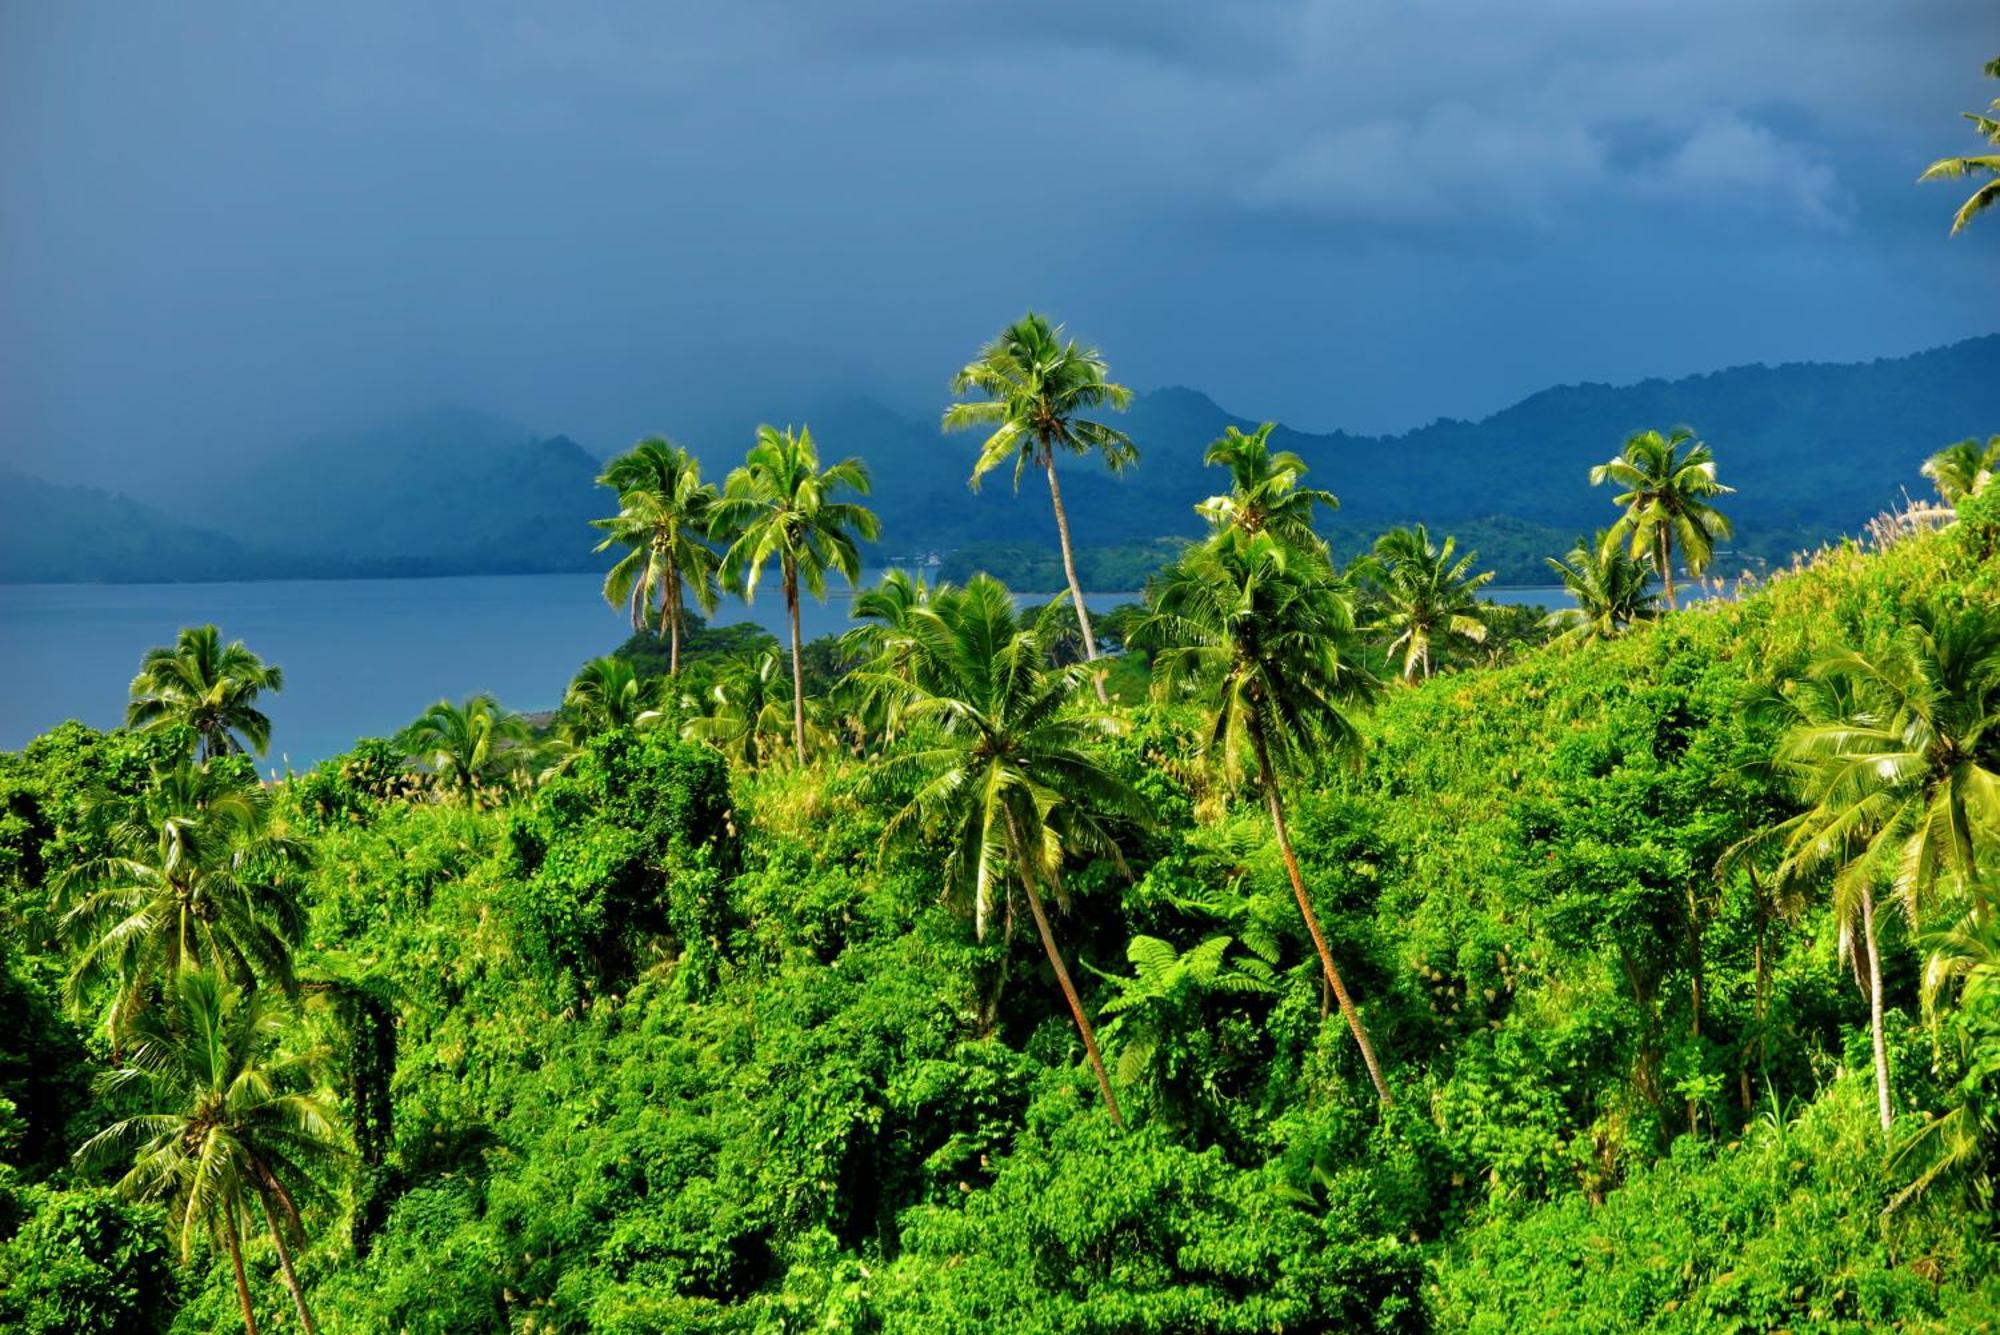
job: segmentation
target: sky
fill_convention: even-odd
[[[857,392],[930,414],[978,343],[1031,306],[1101,346],[1125,384],[1198,386],[1233,411],[1313,429],[1399,430],[1442,416],[1479,417],[1551,384],[1681,375],[1743,363],[1890,356],[2000,329],[2000,217],[1947,236],[1963,186],[1914,184],[1928,161],[1978,145],[1961,114],[2000,92],[1979,70],[2000,48],[2000,7],[1991,0],[1085,0],[658,3],[126,4],[0,0],[0,463],[144,494],[150,469],[200,467],[441,404],[480,408],[602,449]]]

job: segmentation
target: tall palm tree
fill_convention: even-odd
[[[310,1057],[273,1055],[281,1023],[263,995],[239,992],[207,971],[186,971],[173,981],[164,1015],[148,1015],[139,1043],[103,1084],[121,1094],[121,1103],[148,1109],[106,1129],[79,1148],[78,1160],[94,1164],[129,1156],[130,1167],[117,1186],[127,1196],[167,1202],[184,1262],[201,1230],[220,1240],[230,1257],[246,1329],[254,1335],[257,1328],[240,1248],[243,1218],[253,1202],[260,1208],[304,1332],[316,1335],[315,1323],[295,1271],[289,1240],[304,1237],[301,1207],[334,1202],[326,1183],[343,1157],[334,1110],[318,1084]]]
[[[1608,545],[1602,530],[1592,539],[1579,539],[1564,559],[1547,558],[1547,563],[1576,602],[1576,607],[1555,610],[1543,620],[1543,625],[1557,632],[1558,641],[1579,643],[1615,637],[1633,624],[1657,618],[1659,596],[1648,588],[1652,572],[1648,559],[1635,558],[1614,544]]]
[[[1276,423],[1266,422],[1248,435],[1233,425],[1207,447],[1204,463],[1226,467],[1232,477],[1232,491],[1212,497],[1195,507],[1217,531],[1234,530],[1248,534],[1269,531],[1283,541],[1307,551],[1324,547],[1314,528],[1315,508],[1338,509],[1339,501],[1331,491],[1299,485],[1308,465],[1292,451],[1271,452],[1267,441]]]
[[[223,645],[215,625],[182,628],[173,647],[154,647],[143,656],[141,669],[131,684],[126,726],[144,730],[184,724],[197,740],[201,760],[235,751],[266,752],[270,734],[270,719],[255,706],[261,692],[282,690],[284,680],[281,668],[266,664],[239,640]]]
[[[635,632],[645,627],[648,610],[657,605],[657,631],[670,638],[669,675],[677,675],[685,612],[682,589],[691,590],[700,609],[712,615],[717,601],[715,573],[719,559],[706,542],[717,490],[702,481],[699,462],[685,450],[658,436],[642,439],[632,449],[610,461],[597,481],[618,491],[620,513],[591,522],[609,534],[596,550],[622,544],[630,550],[607,573],[603,594],[612,607],[629,606]]]
[[[1208,717],[1201,749],[1203,761],[1229,781],[1254,773],[1300,911],[1327,980],[1383,1104],[1391,1097],[1364,1023],[1338,970],[1305,886],[1286,823],[1282,781],[1316,771],[1328,757],[1357,754],[1361,741],[1352,716],[1377,685],[1343,650],[1354,641],[1352,596],[1323,561],[1289,548],[1270,534],[1225,534],[1188,551],[1161,579],[1134,638],[1155,650],[1156,690],[1163,696],[1192,698]]]
[[[1921,468],[1922,474],[1931,480],[1943,503],[1955,507],[1966,498],[1978,494],[2000,470],[2000,435],[1993,435],[1983,443],[1975,438],[1965,439],[1948,446],[1929,457]]]
[[[302,938],[305,922],[294,875],[307,862],[303,845],[271,827],[269,795],[252,776],[184,760],[161,774],[133,808],[118,812],[106,832],[106,856],[77,865],[56,882],[60,932],[75,953],[65,989],[72,1005],[81,1005],[102,986],[112,986],[107,1026],[115,1043],[148,994],[188,968],[216,969],[247,990],[261,980],[292,987],[291,948]]]
[[[1951,231],[1955,236],[1975,217],[2000,199],[2000,152],[1980,155],[1946,158],[1933,163],[1920,177],[1920,181],[1986,176],[1990,178],[1978,187],[1954,215]],[[2000,98],[1995,98],[1989,106],[1987,114],[1967,112],[1965,118],[1972,121],[1987,144],[2000,147]],[[1988,78],[2000,78],[2000,57],[1985,64],[1984,73]]]
[[[970,897],[977,935],[984,936],[994,911],[1017,885],[1024,896],[1113,1122],[1123,1121],[1095,1034],[1054,936],[1044,902],[1044,890],[1061,891],[1061,870],[1068,855],[1089,852],[1122,861],[1112,830],[1113,821],[1145,822],[1141,799],[1105,765],[1097,744],[1120,725],[1114,715],[1077,700],[1088,677],[1087,666],[1049,667],[1041,622],[1023,625],[1006,588],[981,574],[911,613],[911,673],[904,689],[910,738],[878,764],[877,783],[914,785],[915,795],[884,829],[884,843],[915,837],[944,842],[947,893]]]
[[[707,743],[747,769],[757,769],[765,758],[767,745],[778,745],[790,726],[795,729],[799,721],[788,707],[787,685],[779,656],[771,650],[724,668],[710,691],[708,712],[688,719],[681,734],[687,741]],[[816,731],[808,719],[805,724],[809,738]]]
[[[510,762],[510,752],[529,738],[528,726],[518,717],[504,710],[493,696],[481,693],[470,697],[459,706],[441,699],[399,734],[397,741],[409,758],[432,769],[446,787],[469,807],[478,805],[481,788]]]
[[[880,532],[877,517],[862,505],[833,499],[843,489],[866,495],[871,483],[862,461],[852,457],[822,469],[809,429],[794,431],[761,426],[743,465],[729,475],[722,498],[713,506],[712,535],[733,538],[721,562],[722,583],[750,602],[765,563],[777,561],[788,612],[793,680],[794,742],[799,764],[806,761],[806,720],[799,615],[800,588],[823,601],[828,570],[837,571],[853,586],[859,579],[860,561],[857,540],[874,540]]]
[[[1633,558],[1650,554],[1662,579],[1669,608],[1677,607],[1671,570],[1677,552],[1692,576],[1700,576],[1712,560],[1714,540],[1733,534],[1731,522],[1708,503],[1712,498],[1735,492],[1717,481],[1713,452],[1683,425],[1664,435],[1653,429],[1629,436],[1620,455],[1590,470],[1592,486],[1610,482],[1624,488],[1613,500],[1626,511],[1604,535],[1608,547],[1628,542]]]
[[[1830,870],[1846,948],[1857,918],[1866,959],[1880,1114],[1885,1128],[1890,1120],[1889,1076],[1884,1038],[1874,891],[1886,884],[1913,921],[1940,890],[1964,900],[1978,880],[1982,856],[1992,865],[1994,833],[2000,830],[2000,613],[1978,606],[1952,610],[1922,606],[1880,652],[1869,655],[1847,650],[1825,654],[1789,692],[1796,720],[1781,740],[1777,759],[1794,780],[1804,811],[1767,833],[1783,850],[1780,876],[1806,878]],[[1981,918],[1992,909],[1975,897],[1969,907]]]
[[[1032,311],[991,340],[952,380],[954,395],[977,393],[985,397],[951,404],[943,414],[943,429],[993,428],[973,468],[970,483],[976,489],[984,475],[1013,458],[1015,488],[1030,465],[1046,472],[1065,570],[1083,636],[1086,659],[1097,659],[1095,642],[1076,568],[1069,526],[1056,467],[1056,453],[1085,454],[1095,450],[1115,473],[1137,459],[1137,449],[1125,433],[1083,415],[1101,407],[1123,410],[1132,392],[1108,379],[1108,367],[1100,352],[1063,339],[1063,330]],[[1101,677],[1093,679],[1100,703],[1108,701]]]
[[[564,696],[565,729],[574,740],[622,728],[645,729],[660,720],[661,679],[640,679],[628,661],[613,655],[591,659],[579,670]]]
[[[1370,557],[1359,567],[1374,586],[1377,604],[1376,629],[1390,633],[1387,650],[1391,656],[1402,653],[1402,678],[1407,681],[1432,675],[1432,646],[1449,635],[1482,644],[1488,633],[1476,592],[1493,578],[1493,571],[1469,574],[1478,554],[1471,551],[1454,561],[1455,538],[1447,535],[1441,547],[1433,543],[1423,523],[1391,530],[1377,539]]]

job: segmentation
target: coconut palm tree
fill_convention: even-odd
[[[661,720],[661,678],[641,679],[628,661],[611,654],[588,661],[571,682],[564,697],[565,731],[573,741],[622,728],[645,730]]]
[[[316,1327],[295,1270],[290,1242],[304,1239],[302,1208],[335,1201],[327,1185],[343,1158],[335,1113],[315,1074],[313,1057],[275,1055],[281,1024],[265,995],[237,991],[213,973],[192,969],[174,978],[163,1013],[146,1016],[139,1041],[103,1086],[119,1094],[121,1105],[147,1109],[108,1128],[82,1145],[76,1156],[84,1163],[131,1162],[117,1188],[131,1198],[166,1201],[184,1263],[199,1232],[208,1231],[229,1253],[246,1330],[257,1329],[240,1247],[244,1216],[254,1203],[262,1214],[304,1332],[316,1335]]]
[[[224,766],[196,765],[185,760],[160,774],[136,805],[119,811],[105,803],[107,855],[79,864],[57,880],[58,931],[75,953],[65,989],[71,1005],[80,1006],[107,984],[113,990],[106,1021],[114,1043],[148,995],[191,967],[217,970],[247,991],[261,980],[289,989],[293,983],[291,949],[302,938],[305,922],[294,876],[308,860],[302,845],[272,827],[269,796],[253,776]]]
[[[1232,478],[1232,491],[1205,500],[1195,508],[1217,531],[1234,530],[1248,534],[1269,531],[1283,541],[1305,550],[1321,550],[1324,546],[1314,529],[1315,508],[1337,509],[1340,501],[1329,491],[1299,485],[1308,468],[1302,459],[1291,451],[1270,452],[1268,441],[1275,424],[1267,421],[1248,435],[1233,425],[1207,447],[1204,463],[1226,467]]]
[[[1648,559],[1635,558],[1614,544],[1608,545],[1602,530],[1593,539],[1579,539],[1564,559],[1547,558],[1547,563],[1576,602],[1576,607],[1554,610],[1542,622],[1561,642],[1580,643],[1615,637],[1631,625],[1657,618],[1659,596],[1648,588],[1652,571]]]
[[[1717,482],[1713,452],[1683,425],[1664,435],[1653,429],[1629,436],[1620,455],[1590,470],[1592,486],[1610,482],[1624,488],[1613,500],[1626,511],[1604,535],[1608,547],[1628,542],[1633,558],[1650,555],[1663,580],[1668,607],[1676,607],[1672,570],[1676,552],[1692,576],[1700,576],[1712,560],[1714,540],[1734,533],[1729,520],[1707,502],[1735,490]]]
[[[931,587],[920,577],[899,569],[891,569],[879,584],[857,594],[851,606],[851,618],[860,623],[840,637],[841,652],[867,670],[850,674],[844,685],[849,689],[862,728],[888,744],[897,734],[902,692],[897,683],[907,683],[912,613],[929,603],[932,597],[951,588],[949,583]]]
[[[1948,446],[1929,457],[1922,466],[1922,474],[1932,482],[1943,503],[1955,507],[1968,497],[1978,494],[2000,470],[2000,435],[1993,435],[1983,443],[1975,438],[1965,439]]]
[[[1978,187],[1954,215],[1951,231],[1955,236],[1976,216],[1984,211],[2000,198],[2000,152],[1941,159],[1926,169],[1918,180],[1957,179],[1982,176],[1990,178]],[[2000,147],[2000,97],[1990,104],[1987,114],[1971,112],[1963,113],[1989,145]],[[1988,78],[2000,78],[2000,57],[1985,64],[1984,73]]]
[[[689,718],[681,730],[684,740],[709,744],[746,769],[758,769],[767,755],[766,747],[779,745],[795,724],[789,705],[787,683],[778,653],[769,650],[723,667],[708,695],[708,712]]]
[[[478,805],[482,787],[521,756],[515,754],[530,735],[524,720],[504,710],[493,696],[481,693],[467,698],[460,706],[441,699],[399,734],[397,741],[409,759],[430,768],[449,791],[470,807]]]
[[[944,844],[946,894],[970,900],[977,936],[984,937],[996,907],[1007,906],[1016,887],[1022,894],[1081,1039],[1110,1117],[1122,1126],[1122,1117],[1093,1029],[1055,938],[1044,901],[1044,891],[1062,892],[1062,865],[1074,854],[1105,855],[1121,863],[1113,822],[1144,823],[1145,812],[1138,796],[1109,770],[1097,748],[1101,739],[1121,726],[1114,715],[1077,699],[1089,677],[1087,666],[1049,667],[1041,622],[1023,624],[1004,585],[981,574],[961,587],[936,596],[911,614],[910,675],[902,689],[910,737],[878,763],[874,782],[916,793],[884,829],[884,846],[906,838]]]
[[[744,464],[729,475],[722,498],[713,506],[712,535],[733,538],[720,565],[722,584],[750,602],[765,563],[777,561],[788,614],[792,666],[795,752],[801,766],[806,760],[806,718],[799,618],[800,589],[823,601],[828,571],[838,571],[853,587],[861,569],[857,540],[873,541],[880,533],[877,517],[862,505],[832,499],[843,490],[866,494],[871,483],[862,461],[852,457],[823,469],[808,427],[794,431],[762,426]]]
[[[683,449],[658,436],[642,439],[630,450],[610,461],[598,481],[619,493],[620,513],[591,522],[608,533],[597,552],[621,544],[629,549],[606,576],[603,593],[612,607],[629,606],[634,632],[645,629],[648,611],[657,604],[657,632],[669,638],[669,676],[677,675],[685,612],[682,589],[688,589],[704,613],[713,613],[717,600],[715,576],[719,558],[706,543],[717,490],[701,480],[699,462]]]
[[[976,490],[985,474],[1013,459],[1015,488],[1028,467],[1040,468],[1047,476],[1066,576],[1082,632],[1087,660],[1097,659],[1095,642],[1076,568],[1069,526],[1056,467],[1057,453],[1098,453],[1114,473],[1137,459],[1137,451],[1127,434],[1084,415],[1103,406],[1121,411],[1131,400],[1130,390],[1109,380],[1107,365],[1098,350],[1063,340],[1063,328],[1032,311],[991,340],[953,379],[953,394],[985,396],[952,404],[942,415],[947,432],[978,427],[992,429],[974,465],[970,481]],[[1108,700],[1102,678],[1093,678],[1100,703]]]
[[[191,729],[201,761],[233,751],[250,751],[262,756],[269,744],[270,719],[255,706],[262,691],[280,692],[284,683],[282,669],[263,661],[239,640],[223,645],[215,625],[182,628],[173,647],[154,647],[143,656],[141,669],[131,684],[126,726],[144,731],[177,724]]]
[[[1375,630],[1389,632],[1388,654],[1402,654],[1402,678],[1408,681],[1431,676],[1433,645],[1448,636],[1482,644],[1488,633],[1476,592],[1493,578],[1493,571],[1469,575],[1478,553],[1468,552],[1454,562],[1455,538],[1447,535],[1441,547],[1433,543],[1424,524],[1394,529],[1382,535],[1360,569],[1374,587],[1376,604]]]
[[[1163,697],[1195,700],[1208,716],[1201,748],[1202,760],[1228,782],[1252,775],[1260,789],[1298,907],[1326,977],[1382,1102],[1389,1103],[1390,1095],[1365,1025],[1337,967],[1306,889],[1291,841],[1281,789],[1284,780],[1316,771],[1329,757],[1358,754],[1361,741],[1352,718],[1377,685],[1351,658],[1354,624],[1352,594],[1324,563],[1265,534],[1225,534],[1191,550],[1159,580],[1134,639],[1154,650],[1155,690]]]
[[[1951,610],[1925,606],[1874,655],[1844,649],[1824,655],[1787,693],[1795,720],[1780,742],[1777,760],[1794,781],[1805,810],[1766,834],[1783,849],[1780,877],[1803,879],[1830,872],[1846,949],[1858,924],[1866,964],[1880,1113],[1885,1128],[1890,1120],[1889,1076],[1883,1030],[1875,890],[1886,885],[1913,921],[1940,891],[1964,901],[1979,878],[1982,857],[1991,866],[1993,833],[2000,830],[2000,614],[1979,606]],[[1969,908],[1981,918],[1992,909],[1974,896]]]

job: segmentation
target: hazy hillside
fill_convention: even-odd
[[[91,580],[132,581],[235,578],[253,564],[253,555],[240,543],[208,530],[188,525],[130,499],[90,488],[58,485],[9,469],[0,468],[0,582],[71,582]]]
[[[1689,422],[1716,448],[1739,530],[1736,557],[1781,560],[1794,549],[1858,527],[1918,479],[1919,462],[1945,442],[2000,427],[2000,334],[1914,355],[1865,363],[1741,367],[1670,381],[1553,387],[1476,423],[1445,419],[1395,437],[1279,432],[1344,503],[1331,536],[1347,552],[1389,524],[1420,519],[1458,531],[1507,581],[1542,577],[1541,558],[1612,515],[1608,493],[1588,487],[1586,473],[1635,429]],[[594,569],[592,519],[609,501],[594,484],[599,458],[565,436],[545,438],[502,417],[448,409],[403,419],[359,436],[322,440],[281,452],[248,473],[190,479],[159,503],[169,515],[203,514],[208,534],[154,512],[105,524],[74,490],[46,507],[9,494],[7,504],[35,512],[5,534],[0,579],[126,579],[142,568],[176,580],[282,574],[417,574]],[[773,422],[810,422],[826,456],[861,455],[872,468],[885,555],[994,542],[1053,547],[1044,482],[1031,476],[1018,500],[1004,471],[975,495],[965,484],[977,438],[941,436],[935,422],[852,396],[809,405],[771,405]],[[1190,500],[1216,489],[1202,451],[1228,424],[1253,425],[1192,388],[1167,388],[1140,396],[1121,422],[1142,448],[1141,464],[1116,480],[1091,463],[1071,461],[1064,486],[1080,546],[1093,549],[1197,531]],[[686,438],[718,480],[740,456],[753,422],[738,431]],[[625,442],[594,442],[600,454]]]

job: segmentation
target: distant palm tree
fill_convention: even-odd
[[[610,461],[597,481],[618,491],[620,514],[591,522],[609,533],[597,551],[622,543],[630,549],[605,577],[604,596],[614,607],[629,605],[634,631],[645,629],[647,610],[658,605],[658,631],[670,638],[669,675],[677,675],[684,619],[683,587],[691,591],[704,613],[713,613],[718,598],[714,579],[719,557],[706,543],[717,490],[701,480],[699,462],[683,449],[658,436],[643,439],[630,450]]]
[[[1880,1114],[1885,1128],[1890,1120],[1889,1077],[1884,1040],[1874,890],[1886,883],[1912,918],[1942,889],[1962,899],[1971,892],[2000,824],[2000,613],[1981,607],[1950,610],[1922,606],[1879,654],[1837,651],[1823,656],[1788,696],[1797,720],[1781,740],[1777,759],[1794,780],[1806,810],[1764,836],[1782,847],[1781,877],[1802,879],[1830,870],[1846,949],[1858,917],[1867,964]]]
[[[141,669],[131,684],[126,726],[143,730],[175,725],[187,726],[197,740],[200,760],[236,751],[266,752],[271,720],[255,706],[260,692],[281,690],[284,683],[282,669],[263,662],[239,640],[223,645],[215,625],[182,628],[172,648],[156,647],[144,654]]]
[[[1576,607],[1559,609],[1545,617],[1543,625],[1557,632],[1557,640],[1574,643],[1613,638],[1635,623],[1657,618],[1659,596],[1648,588],[1652,573],[1648,559],[1636,559],[1614,544],[1608,545],[1602,530],[1592,540],[1579,539],[1565,559],[1547,558],[1547,563],[1576,602]]]
[[[191,971],[179,975],[168,990],[165,1013],[146,1017],[139,1043],[103,1082],[123,1106],[147,1110],[113,1125],[82,1145],[76,1157],[85,1164],[130,1159],[118,1189],[130,1197],[167,1202],[184,1263],[190,1255],[196,1233],[206,1230],[227,1248],[246,1329],[254,1335],[257,1328],[241,1253],[242,1220],[252,1201],[259,1205],[304,1332],[316,1335],[316,1327],[295,1271],[288,1238],[303,1239],[302,1206],[335,1203],[326,1183],[345,1156],[339,1140],[335,1110],[315,1079],[311,1057],[271,1055],[281,1029],[264,995],[238,992],[211,972]]]
[[[1628,542],[1633,558],[1650,555],[1663,580],[1668,607],[1676,606],[1671,566],[1677,552],[1692,576],[1700,576],[1712,561],[1714,540],[1732,535],[1731,522],[1708,503],[1711,498],[1735,492],[1717,481],[1714,454],[1685,427],[1676,427],[1665,436],[1653,429],[1629,436],[1620,455],[1590,471],[1592,486],[1611,482],[1625,489],[1613,498],[1626,511],[1604,535],[1608,547]]]
[[[159,774],[134,809],[119,812],[107,832],[107,855],[78,865],[57,880],[58,928],[75,953],[65,989],[71,1005],[81,1005],[102,985],[115,989],[107,1018],[114,1043],[148,994],[189,968],[217,969],[247,990],[261,979],[289,989],[293,981],[291,949],[303,936],[305,921],[294,874],[307,862],[304,846],[272,828],[269,795],[253,776],[185,761]]]
[[[1119,724],[1114,716],[1077,700],[1089,674],[1086,666],[1050,667],[1039,624],[1022,624],[1007,588],[983,573],[913,612],[911,672],[904,689],[911,736],[877,763],[876,782],[914,787],[915,795],[884,829],[883,843],[919,838],[944,847],[947,891],[970,898],[977,934],[983,938],[995,908],[1008,900],[1010,880],[1021,888],[1113,1122],[1123,1119],[1093,1029],[1054,936],[1043,900],[1044,890],[1059,891],[1065,858],[1081,852],[1121,859],[1110,823],[1121,820],[1143,825],[1146,814],[1138,796],[1113,773],[1096,748]]]
[[[574,740],[622,728],[647,729],[659,720],[662,689],[659,678],[641,679],[627,660],[614,656],[604,656],[588,661],[572,681],[564,697],[565,727]]]
[[[708,712],[689,718],[682,730],[684,740],[709,744],[746,769],[758,769],[767,755],[766,747],[778,745],[798,724],[789,706],[789,690],[778,653],[769,650],[724,667],[708,694]],[[815,731],[809,718],[806,724],[809,739]]]
[[[986,397],[952,404],[942,416],[944,430],[993,427],[972,470],[971,483],[976,489],[985,474],[1013,459],[1015,488],[1030,465],[1046,472],[1066,575],[1083,636],[1086,659],[1097,659],[1095,642],[1075,563],[1070,531],[1055,462],[1058,450],[1074,454],[1098,453],[1114,473],[1137,459],[1137,449],[1126,434],[1083,415],[1102,406],[1121,411],[1131,400],[1130,390],[1109,380],[1107,366],[1100,352],[1063,339],[1063,330],[1032,311],[982,348],[976,359],[957,372],[952,385],[954,394],[978,393]],[[1102,678],[1092,678],[1101,703],[1108,700]]]
[[[879,534],[878,518],[862,505],[831,499],[843,489],[866,495],[870,487],[867,470],[859,459],[850,458],[822,469],[809,429],[794,431],[762,426],[744,464],[729,475],[723,496],[713,507],[712,536],[732,538],[721,564],[722,584],[750,601],[765,563],[777,561],[788,612],[792,664],[795,752],[801,766],[806,760],[806,717],[799,616],[800,588],[823,601],[828,571],[838,571],[852,587],[860,578],[859,540],[873,541]]]
[[[432,769],[444,786],[469,807],[478,805],[482,786],[518,756],[510,756],[510,750],[527,741],[530,732],[522,719],[504,710],[490,694],[476,694],[459,706],[440,699],[400,734],[397,740],[409,758]]]
[[[1326,564],[1265,534],[1224,534],[1190,550],[1160,578],[1134,639],[1154,651],[1156,691],[1169,698],[1186,697],[1199,703],[1207,717],[1201,757],[1226,779],[1255,775],[1297,903],[1327,980],[1383,1104],[1391,1097],[1367,1031],[1333,959],[1293,851],[1281,790],[1282,780],[1315,771],[1333,757],[1358,754],[1361,739],[1352,717],[1377,685],[1349,656],[1354,636],[1352,595]]]
[[[1402,677],[1407,681],[1432,675],[1432,646],[1449,635],[1482,644],[1488,631],[1476,592],[1494,577],[1491,571],[1469,574],[1478,554],[1470,551],[1454,562],[1455,538],[1447,535],[1441,547],[1433,543],[1424,524],[1392,529],[1377,539],[1371,555],[1359,568],[1375,588],[1378,606],[1375,628],[1390,633],[1387,650],[1392,657],[1402,653]]]
[[[860,663],[865,670],[850,674],[847,683],[863,730],[873,732],[886,745],[896,734],[903,693],[897,683],[908,683],[908,659],[913,650],[911,635],[913,613],[928,604],[932,597],[951,588],[948,583],[930,587],[922,578],[894,568],[875,587],[857,593],[851,606],[850,617],[860,623],[840,637],[841,650],[849,659]]]
[[[1965,439],[1948,446],[1929,457],[1922,467],[1922,474],[1931,480],[1942,502],[1955,507],[1968,497],[1978,494],[2000,470],[2000,435],[1993,435],[1983,443],[1975,438]]]
[[[1920,181],[1985,176],[1991,178],[1978,187],[1954,215],[1951,231],[1955,235],[1975,217],[2000,199],[2000,152],[1981,155],[1947,158],[1934,162],[1920,177]],[[2000,146],[2000,98],[1995,98],[1987,110],[1992,114],[1963,113],[1989,145]],[[1988,78],[2000,78],[2000,57],[1985,64],[1984,72]]]
[[[1266,530],[1283,541],[1308,551],[1324,548],[1314,528],[1315,507],[1336,510],[1340,503],[1332,492],[1299,485],[1308,468],[1302,459],[1291,451],[1270,452],[1268,441],[1275,424],[1267,421],[1248,435],[1232,425],[1206,449],[1204,463],[1228,468],[1234,485],[1229,493],[1212,497],[1195,507],[1217,531],[1233,530],[1253,535]]]

